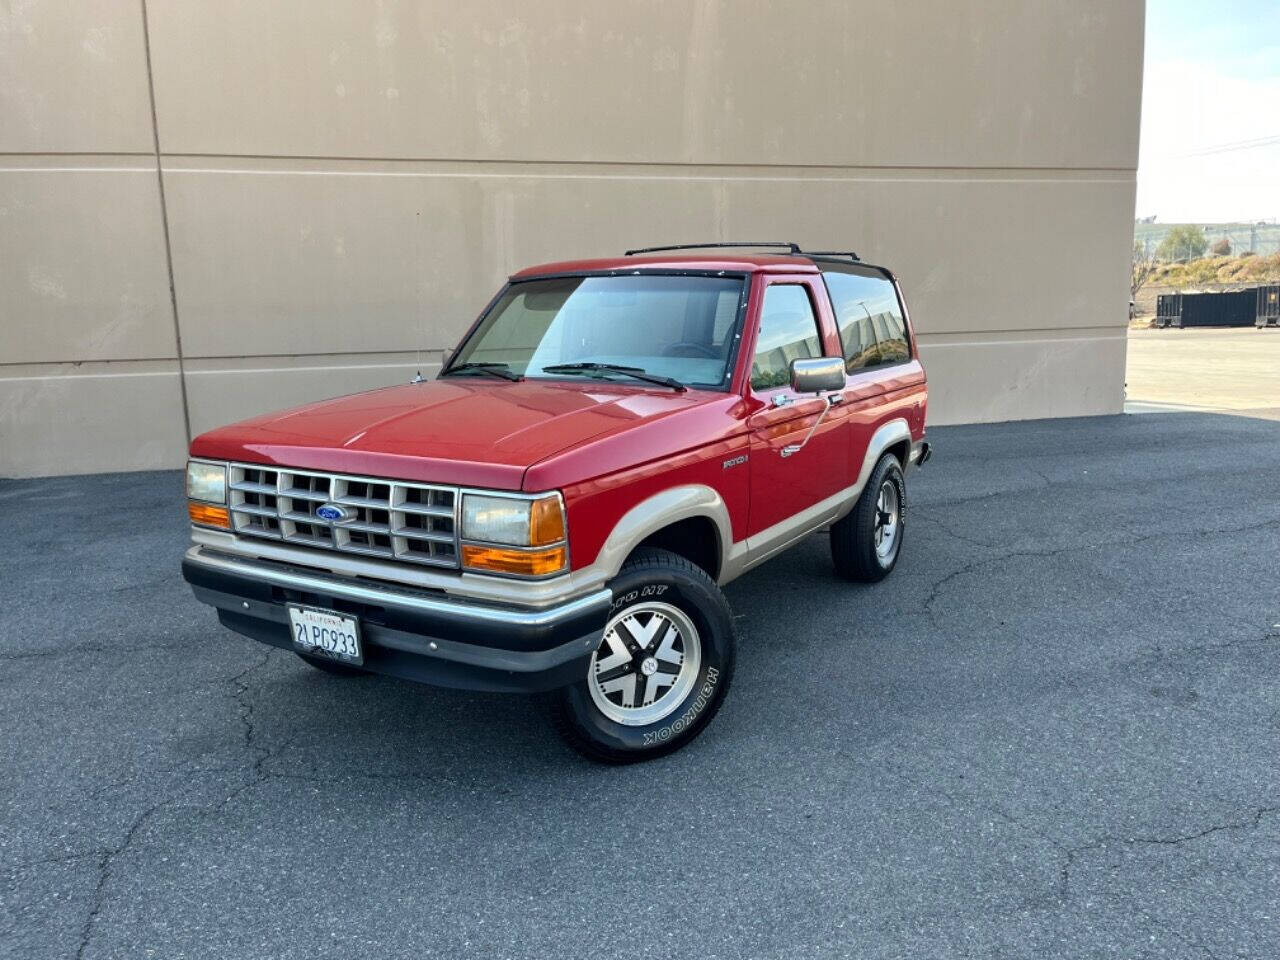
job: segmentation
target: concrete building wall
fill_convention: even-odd
[[[857,251],[901,274],[930,375],[932,423],[1118,412],[1121,407],[1144,15],[1140,0],[1026,4],[1025,0],[927,0],[903,5],[851,0],[642,0],[638,2],[365,0],[101,0],[83,5],[30,0],[0,9],[0,476],[178,466],[190,434],[260,411],[430,374],[509,271],[540,260],[602,255],[649,243],[764,237]]]

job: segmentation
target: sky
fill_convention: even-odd
[[[1221,222],[1280,218],[1280,0],[1148,0],[1141,131],[1136,216],[1156,215],[1159,222]]]

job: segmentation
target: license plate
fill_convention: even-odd
[[[363,664],[363,657],[357,619],[331,611],[290,605],[288,609],[294,647],[300,651],[315,656],[321,656],[346,663]]]

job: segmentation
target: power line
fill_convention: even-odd
[[[1246,140],[1223,143],[1202,148],[1177,155],[1179,159],[1247,150],[1280,144],[1280,133]]]

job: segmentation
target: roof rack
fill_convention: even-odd
[[[810,258],[848,258],[853,261],[860,262],[861,258],[854,252],[850,251],[799,251]]]
[[[694,249],[729,248],[785,248],[788,255],[799,255],[823,258],[846,258],[856,262],[860,261],[859,255],[851,251],[804,251],[794,242],[709,242],[658,246],[625,250],[625,256],[641,254]]]
[[[710,243],[695,243],[659,246],[626,250],[624,255],[629,256],[640,254],[691,249],[716,248],[767,247],[774,248],[786,248],[790,254],[797,254],[801,252],[797,244],[789,242],[712,242]]]

